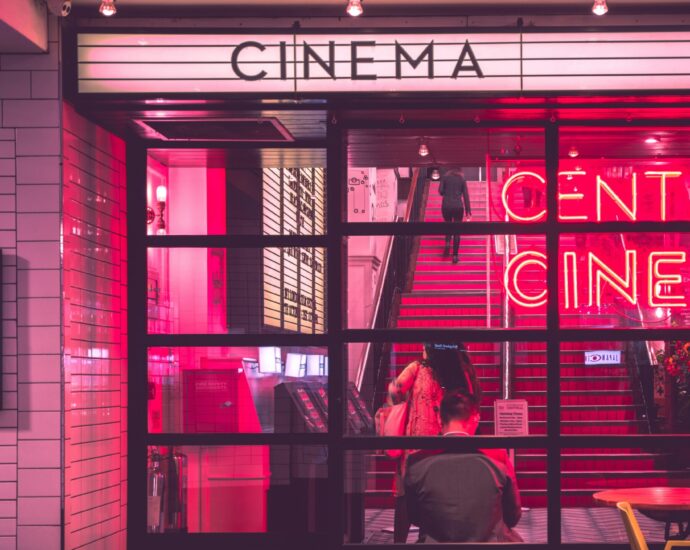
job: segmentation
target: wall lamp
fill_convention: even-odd
[[[166,207],[167,195],[167,189],[163,184],[156,187],[156,196],[158,211],[158,215],[152,207],[147,207],[147,224],[151,225],[158,217],[158,221],[156,227],[156,235],[166,235],[166,225],[164,217],[164,212]]]

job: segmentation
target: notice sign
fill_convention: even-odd
[[[522,399],[505,399],[494,401],[494,427],[496,436],[524,436],[528,435],[528,404],[526,400]]]
[[[602,351],[585,351],[585,365],[617,365],[621,363],[621,350],[604,350]]]

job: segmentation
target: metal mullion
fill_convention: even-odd
[[[146,232],[146,202],[147,150],[145,144],[138,141],[128,141],[126,145],[127,203],[127,308],[128,351],[127,360],[128,375],[127,402],[128,477],[127,490],[127,540],[129,548],[140,548],[146,533],[147,503],[146,497],[148,452],[146,443],[148,391],[147,352],[145,338],[147,330],[147,251],[143,236]],[[133,364],[144,368],[132,368]]]
[[[147,445],[174,446],[182,445],[191,446],[240,446],[263,445],[327,445],[328,434],[324,433],[148,433],[146,437]]]
[[[653,447],[654,449],[673,450],[685,449],[690,451],[690,438],[681,434],[626,434],[622,435],[602,434],[593,434],[589,435],[560,435],[559,439],[562,447],[583,448],[611,447],[612,448],[627,448],[632,446],[649,447]]]
[[[327,141],[326,221],[327,245],[326,254],[328,275],[326,292],[329,369],[328,378],[328,492],[332,497],[328,510],[328,539],[330,548],[341,548],[344,540],[344,451],[342,445],[344,432],[347,374],[342,334],[344,318],[344,303],[347,285],[344,256],[343,237],[343,222],[346,202],[345,197],[346,189],[347,165],[344,134],[339,126],[331,121],[331,113],[328,114]],[[337,113],[333,113],[333,121],[338,119]]]
[[[264,333],[246,334],[223,334],[148,334],[145,338],[145,347],[208,347],[263,346],[328,346],[331,337],[325,334]]]
[[[561,515],[560,496],[561,488],[560,439],[560,373],[559,302],[558,275],[559,271],[558,254],[560,237],[557,214],[558,210],[558,164],[559,128],[555,123],[545,127],[545,155],[547,224],[546,239],[547,271],[547,286],[548,294],[546,322],[547,335],[546,339],[547,349],[547,469],[547,540],[550,546],[559,546],[561,542]]]
[[[541,435],[504,437],[496,436],[480,436],[468,438],[445,438],[437,436],[399,436],[395,437],[365,436],[356,436],[346,437],[343,442],[343,447],[348,450],[406,449],[439,449],[459,451],[474,451],[484,448],[518,448],[541,449],[547,446],[547,436]]]
[[[542,342],[546,340],[547,334],[546,328],[514,329],[449,329],[443,328],[411,329],[391,328],[389,329],[348,329],[343,331],[343,340],[348,343],[355,342],[391,342],[391,343],[432,341],[453,343],[459,340],[471,342],[492,342],[501,341],[524,342]]]
[[[652,329],[644,328],[594,328],[561,328],[559,331],[561,341],[570,341],[587,340],[600,341],[619,340],[623,341],[648,340],[690,339],[690,327],[686,328],[656,328]]]
[[[151,235],[144,238],[145,245],[150,248],[264,248],[293,246],[298,247],[325,247],[328,242],[327,236],[323,235],[180,235],[158,236]]]
[[[506,222],[475,222],[458,224],[450,222],[407,222],[403,223],[397,222],[351,222],[344,225],[343,234],[347,236],[362,236],[383,235],[388,236],[405,235],[418,236],[445,235],[452,231],[460,230],[460,235],[501,235],[508,234],[512,235],[533,234],[544,235],[548,227],[545,223],[528,223],[522,224]]]

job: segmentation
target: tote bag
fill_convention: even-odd
[[[378,435],[385,436],[404,436],[406,428],[409,411],[409,401],[392,406],[381,407],[377,412],[376,417],[376,427]],[[402,455],[402,451],[398,449],[384,449],[385,454],[392,458],[398,458]]]

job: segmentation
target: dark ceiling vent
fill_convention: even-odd
[[[293,142],[294,138],[278,119],[273,117],[257,118],[199,119],[181,119],[177,118],[163,119],[140,119],[135,121],[140,125],[153,137],[160,139],[172,141],[222,141],[229,142],[233,141],[252,142]]]

